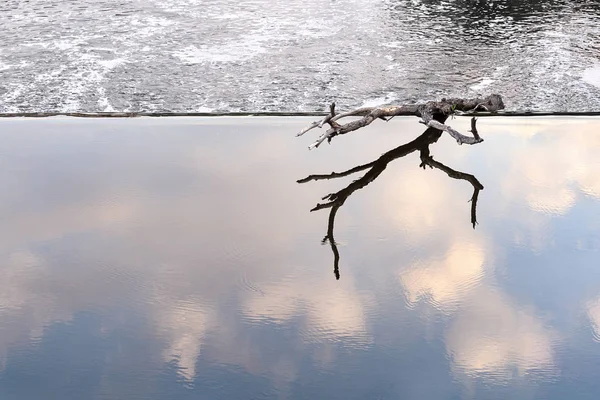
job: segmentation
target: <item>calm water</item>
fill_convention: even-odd
[[[333,99],[343,108],[371,104],[430,100],[451,95],[462,96],[495,93],[503,94],[508,109],[558,111],[591,111],[600,109],[600,2],[593,0],[500,0],[478,1],[454,0],[167,0],[1,0],[0,9],[0,112],[69,111],[323,111]]]
[[[600,119],[480,119],[479,130],[486,142],[473,146],[458,146],[446,135],[429,148],[436,160],[456,170],[475,175],[485,188],[478,194],[476,230],[471,227],[471,184],[434,169],[420,170],[418,152],[391,162],[376,181],[351,195],[337,213],[335,233],[340,255],[338,281],[333,274],[334,253],[320,242],[327,231],[327,210],[308,213],[322,196],[345,187],[353,178],[298,184],[294,181],[312,173],[339,171],[371,161],[384,152],[414,138],[422,127],[413,119],[399,118],[335,140],[333,144],[308,152],[309,138],[293,138],[293,134],[311,120],[268,118],[77,120],[0,120],[0,398],[5,399],[322,399],[499,399],[597,399],[600,394],[600,166]],[[467,129],[467,119],[454,119],[455,127]]]

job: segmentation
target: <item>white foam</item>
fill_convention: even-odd
[[[113,53],[117,51],[113,48],[101,47],[95,47],[94,46],[86,48],[90,51],[98,51],[111,52]]]
[[[97,92],[99,96],[99,98],[97,101],[98,107],[102,109],[105,112],[114,112],[115,110],[110,103],[108,97],[107,97],[105,88],[101,86],[97,88]]]
[[[582,75],[582,79],[584,82],[594,86],[600,88],[600,64],[585,70]]]
[[[2,105],[3,112],[17,112],[20,110],[14,105],[8,106],[8,102],[9,104],[22,94],[25,88],[25,85],[18,85],[11,91],[9,91],[2,96],[0,96],[0,105]]]
[[[77,46],[79,43],[71,41],[63,40],[58,40],[53,42],[54,47],[58,48],[60,50],[68,50],[73,48]]]
[[[21,46],[26,47],[39,47],[46,48],[50,47],[50,43],[46,42],[31,42],[29,43],[22,43]]]
[[[470,89],[476,91],[480,91],[484,89],[490,85],[494,82],[494,80],[489,78],[490,77],[483,77],[479,83],[475,85],[470,86]]]
[[[365,100],[363,103],[360,107],[374,107],[382,105],[388,104],[398,99],[398,97],[396,93],[392,92],[388,92],[385,96],[386,97],[378,97],[370,99]]]
[[[34,79],[35,82],[47,83],[61,76],[67,67],[63,66],[62,66],[58,68],[45,73],[38,74]]]
[[[99,60],[96,62],[108,70],[110,70],[118,66],[127,62],[125,59],[121,58],[116,58],[118,59],[108,60]]]
[[[199,48],[195,46],[190,46],[174,53],[175,57],[188,64],[217,63],[223,63],[249,60],[259,54],[265,53],[266,49],[258,43],[244,43],[234,42],[219,46],[208,46],[204,45]]]
[[[223,12],[222,14],[212,15],[211,16],[212,19],[221,20],[225,19],[226,20],[240,20],[244,18],[249,18],[247,17],[252,16],[252,12],[237,12],[233,13],[229,12]]]
[[[395,48],[396,48],[400,49],[405,48],[405,44],[403,42],[395,41],[391,41],[393,42],[388,42],[379,44],[380,47]]]
[[[137,36],[147,37],[166,32],[166,28],[174,24],[175,22],[165,18],[152,17],[148,17],[143,20],[134,19],[130,22],[132,26],[139,26],[141,27],[134,32]]]

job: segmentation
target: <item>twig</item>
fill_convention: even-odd
[[[314,128],[318,127],[321,128],[324,124],[329,122],[334,116],[335,118],[335,104],[333,101],[330,107],[330,112],[320,121],[316,121],[314,122],[309,126],[305,128],[297,134],[295,135],[298,137],[303,135],[307,132]]]
[[[464,144],[462,143],[471,144],[476,144],[482,142],[483,140],[479,135],[472,137],[466,136],[457,131],[453,128],[448,125],[442,124],[432,119],[428,122],[421,121],[419,122],[423,123],[428,126],[439,130],[448,132],[454,139],[456,139],[459,144]]]
[[[482,140],[478,133],[476,126],[476,121],[477,121],[476,117],[472,117],[471,122],[471,129],[470,131],[476,139],[480,139]]]

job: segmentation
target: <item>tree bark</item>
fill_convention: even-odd
[[[361,108],[335,115],[335,103],[331,104],[329,113],[320,121],[315,121],[296,135],[300,136],[317,127],[321,129],[325,123],[331,127],[322,134],[310,145],[309,149],[318,148],[326,139],[329,143],[333,137],[351,132],[367,126],[377,119],[387,121],[396,116],[404,116],[413,115],[421,118],[420,122],[431,128],[448,132],[460,144],[475,144],[484,140],[477,135],[472,137],[464,135],[440,121],[440,117],[481,110],[492,113],[505,108],[501,95],[493,94],[483,98],[464,99],[460,98],[443,99],[439,101],[432,101],[421,104]],[[362,117],[342,125],[336,121],[349,117]]]

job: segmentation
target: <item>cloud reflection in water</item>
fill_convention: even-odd
[[[103,121],[3,121],[0,236],[0,389],[21,393],[31,390],[12,378],[28,370],[33,376],[48,377],[59,356],[73,362],[69,348],[79,348],[87,364],[63,363],[65,373],[34,387],[60,395],[75,386],[88,398],[117,397],[147,387],[148,398],[174,397],[179,389],[208,395],[270,393],[292,398],[307,395],[306,381],[316,391],[342,398],[356,396],[393,398],[407,391],[421,398],[458,396],[471,390],[480,397],[493,396],[496,382],[520,395],[522,380],[542,390],[568,384],[569,359],[563,357],[565,345],[597,355],[592,334],[597,328],[598,276],[592,266],[597,259],[600,216],[598,209],[598,140],[592,133],[597,121],[481,119],[479,128],[486,141],[476,147],[459,146],[443,136],[431,151],[453,169],[472,172],[486,187],[479,196],[477,230],[469,225],[472,186],[435,171],[420,171],[417,153],[395,161],[380,178],[345,204],[336,220],[336,236],[342,240],[341,281],[332,278],[330,248],[319,245],[325,218],[305,212],[321,194],[340,188],[336,181],[297,186],[295,179],[310,170],[328,170],[333,165],[356,165],[372,158],[419,134],[420,125],[401,118],[310,153],[291,135],[305,120],[253,119],[241,133],[238,120]],[[552,207],[542,201],[546,189],[559,194],[568,191],[571,200]],[[578,326],[591,331],[588,338],[573,335]],[[78,337],[82,346],[68,345],[60,339]],[[67,380],[85,371],[95,379]],[[468,128],[468,120],[456,119],[457,129]],[[577,311],[589,318],[569,319]],[[581,390],[594,384],[583,380]]]

